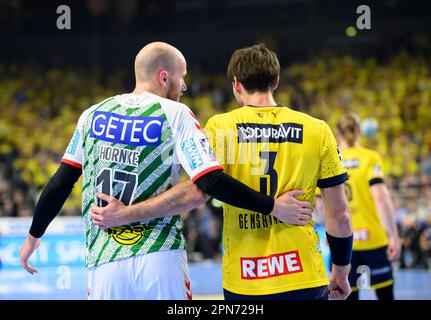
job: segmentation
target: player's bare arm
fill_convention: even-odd
[[[344,187],[344,183],[336,186],[328,188],[321,188],[322,196],[325,208],[326,226],[328,242],[330,247],[333,265],[329,281],[329,298],[337,300],[343,300],[347,298],[351,292],[351,288],[348,281],[348,276],[350,269],[350,262],[352,250],[353,235],[348,204],[345,194]]]
[[[381,183],[373,184],[370,189],[378,210],[380,217],[388,235],[388,244],[387,253],[389,261],[393,261],[399,258],[401,251],[401,242],[399,238],[396,224],[394,214],[394,210],[392,200],[388,189],[385,183]]]
[[[34,237],[29,233],[23,245],[20,250],[19,255],[20,253],[20,262],[24,269],[30,273],[31,274],[37,273],[38,271],[28,263],[28,261],[31,256],[35,250],[36,250],[40,243],[40,239]]]

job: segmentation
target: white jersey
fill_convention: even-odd
[[[87,268],[126,258],[158,251],[185,249],[185,242],[182,232],[182,225],[179,215],[140,222],[129,225],[103,230],[92,224],[89,210],[97,201],[96,192],[100,191],[117,198],[127,205],[139,202],[161,193],[179,181],[179,170],[181,165],[193,181],[210,171],[222,169],[216,159],[207,140],[196,118],[186,105],[148,93],[137,94],[124,94],[109,98],[84,111],[79,120],[78,125],[62,161],[83,169],[83,178],[82,212],[86,235],[86,260]]]

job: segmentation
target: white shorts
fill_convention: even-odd
[[[94,300],[191,300],[192,296],[189,278],[190,280],[186,252],[183,250],[170,250],[168,251],[160,251],[103,264],[89,269],[88,276],[88,299]]]

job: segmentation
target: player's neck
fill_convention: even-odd
[[[359,147],[360,145],[360,144],[359,140],[357,140],[352,144],[354,145],[350,145],[344,140],[340,140],[338,145],[340,149],[345,149],[353,147]]]
[[[144,83],[137,83],[135,88],[133,92],[131,93],[138,95],[139,95],[145,92],[151,93],[160,96],[162,96],[162,93],[155,89],[152,85]]]
[[[270,92],[266,92],[264,93],[260,92],[256,92],[252,94],[245,94],[242,98],[243,104],[249,106],[260,107],[277,106],[277,104],[274,99],[271,91]]]

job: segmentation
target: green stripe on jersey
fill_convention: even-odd
[[[103,246],[99,252],[96,260],[95,265],[98,265],[98,263],[103,255],[104,252],[110,241],[109,237],[108,239],[107,237]]]
[[[86,264],[88,268],[105,263],[160,250],[184,249],[185,245],[179,217],[169,217],[143,221],[139,223],[134,223],[135,228],[120,228],[115,235],[115,239],[100,228],[92,224],[90,213],[91,206],[96,202],[96,179],[101,172],[105,172],[99,181],[101,186],[105,183],[110,182],[113,195],[118,198],[126,192],[130,192],[132,203],[142,201],[166,189],[171,183],[172,161],[174,149],[174,140],[172,131],[160,103],[153,103],[147,106],[132,107],[120,105],[116,99],[111,98],[106,100],[98,106],[96,110],[107,112],[113,112],[119,115],[135,117],[145,117],[152,116],[164,118],[160,146],[135,146],[118,143],[112,143],[93,138],[89,136],[92,118],[91,113],[87,118],[83,127],[84,136],[83,151],[83,186],[82,201],[84,226],[86,231],[86,239],[87,249]],[[106,160],[98,155],[101,144],[108,146],[139,153],[136,166]],[[121,177],[127,177],[128,181],[115,180],[115,172],[122,172]],[[131,239],[130,241],[117,241],[122,238]],[[145,229],[139,229],[140,224]],[[141,234],[138,230],[144,230]],[[137,182],[134,187],[133,182]]]

